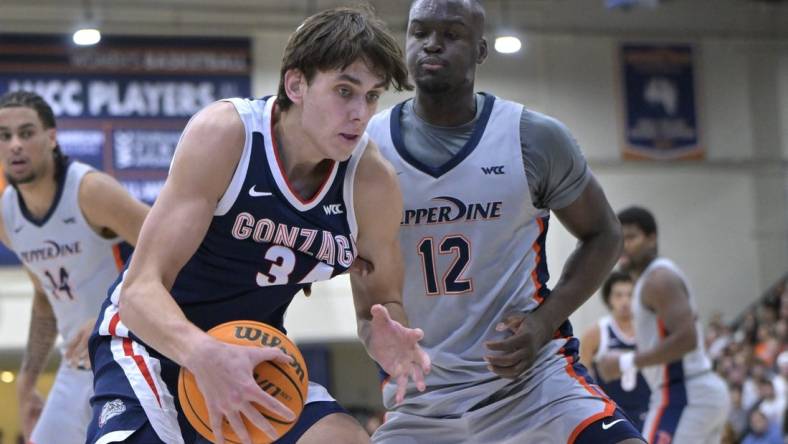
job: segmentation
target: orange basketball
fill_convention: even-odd
[[[254,377],[260,387],[294,412],[296,419],[291,422],[284,421],[261,406],[257,406],[259,410],[281,436],[293,427],[302,410],[307,396],[308,376],[305,362],[298,348],[285,334],[273,327],[260,322],[239,320],[225,323],[217,326],[208,331],[210,335],[224,342],[241,345],[263,347],[278,347],[294,359],[293,363],[288,365],[265,361],[256,366],[254,370]],[[179,373],[178,394],[181,407],[190,424],[206,439],[215,442],[210,424],[207,408],[192,373],[183,367]],[[273,442],[270,438],[245,418],[242,413],[243,420],[253,442],[264,444]],[[226,419],[223,425],[223,432],[227,443],[240,444],[239,438],[233,431]]]

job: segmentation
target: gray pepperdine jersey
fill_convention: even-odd
[[[2,215],[6,232],[10,242],[10,247],[21,261],[39,280],[53,309],[57,322],[58,331],[64,340],[63,346],[73,338],[79,328],[89,319],[97,317],[102,303],[107,296],[107,290],[117,277],[122,264],[119,238],[103,238],[90,227],[80,208],[78,197],[81,180],[94,168],[80,162],[72,161],[58,186],[54,202],[46,216],[41,221],[33,218],[16,190],[10,186],[6,187],[2,197]]]
[[[524,169],[520,125],[524,106],[485,94],[482,109],[469,139],[457,154],[440,167],[426,165],[413,157],[404,147],[401,129],[402,104],[381,112],[370,121],[367,131],[396,171],[403,191],[404,211],[400,232],[401,249],[405,260],[404,304],[411,326],[424,328],[425,336],[421,344],[432,359],[433,367],[427,378],[427,393],[419,395],[411,385],[405,408],[409,411],[442,416],[464,411],[503,387],[509,382],[489,371],[484,357],[488,352],[485,342],[504,338],[508,334],[495,331],[495,327],[508,313],[533,311],[550,295],[546,285],[549,278],[544,250],[549,211],[535,207],[529,197],[529,183]],[[571,326],[566,322],[554,345],[546,346],[535,367],[551,358],[559,349],[570,354],[576,351],[577,340],[571,338]],[[385,384],[383,401],[389,408],[393,407],[394,384]]]
[[[683,272],[669,259],[660,257],[651,262],[637,281],[633,293],[633,307],[636,335],[636,346],[638,350],[651,350],[660,343],[667,334],[663,321],[657,317],[655,313],[642,303],[642,287],[645,280],[655,269],[666,268],[676,274],[682,281],[688,294],[691,310],[696,314],[696,309],[693,292]],[[664,365],[658,365],[644,368],[640,370],[649,385],[653,396],[658,395],[666,382],[671,384],[681,383],[685,380],[709,371],[711,367],[711,363],[706,354],[700,325],[696,318],[695,322],[698,339],[698,345],[696,349],[684,355],[680,360]]]

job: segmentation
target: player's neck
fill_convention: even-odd
[[[613,317],[614,321],[618,329],[628,338],[633,338],[635,333],[631,315],[628,317],[619,318]]]
[[[43,175],[32,182],[16,185],[28,211],[34,218],[42,218],[46,215],[53,204],[57,190],[57,183],[55,177],[55,170],[54,165],[50,165]]]
[[[472,121],[476,114],[476,99],[471,84],[471,89],[466,91],[457,91],[455,90],[439,94],[429,94],[417,91],[414,101],[414,111],[420,118],[433,125],[449,127],[462,125]]]
[[[319,152],[312,141],[302,129],[300,115],[296,107],[292,107],[286,112],[275,112],[272,130],[275,141],[275,149],[278,148],[278,155],[285,173],[289,179],[303,178],[315,173],[322,161],[326,160]]]

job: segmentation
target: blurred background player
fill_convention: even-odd
[[[630,274],[635,281],[633,308],[636,338],[636,351],[623,352],[610,351],[598,360],[597,367],[602,378],[609,381],[640,368],[651,390],[649,412],[642,431],[650,443],[659,444],[667,443],[680,444],[719,443],[730,408],[730,397],[724,381],[711,370],[711,363],[705,352],[692,293],[687,279],[675,263],[666,258],[658,256],[657,225],[651,212],[642,207],[629,207],[618,213],[624,236],[624,252],[620,261],[621,268]]]
[[[135,199],[112,177],[80,162],[69,161],[58,145],[55,119],[52,108],[36,93],[20,91],[8,93],[0,97],[0,159],[8,186],[4,191],[0,203],[0,241],[16,254],[25,267],[33,284],[34,293],[28,341],[17,384],[18,399],[24,438],[31,443],[84,443],[86,430],[91,416],[89,399],[92,394],[92,375],[89,368],[87,341],[107,291],[122,266],[121,241],[135,244],[148,207]],[[63,339],[61,350],[63,358],[45,405],[35,387],[59,332]]]
[[[484,35],[485,11],[476,0],[419,0],[411,5],[406,40],[408,69],[416,84],[416,97],[378,114],[370,123],[369,132],[396,170],[403,192],[405,212],[401,223],[400,238],[406,269],[404,305],[412,325],[425,331],[423,343],[434,363],[423,394],[412,384],[403,404],[396,406],[394,385],[384,384],[384,404],[389,410],[385,421],[372,438],[376,443],[541,442],[642,442],[639,433],[577,363],[578,342],[567,319],[599,286],[619,255],[621,237],[619,223],[574,140],[563,123],[487,93],[474,93],[475,68],[488,56]],[[552,293],[547,287],[548,272],[544,248],[550,209],[579,241]]]
[[[312,15],[292,34],[284,52],[278,95],[260,99],[230,99],[211,104],[192,118],[182,135],[165,185],[143,227],[138,246],[128,268],[104,304],[98,327],[90,341],[96,384],[88,442],[190,443],[199,438],[178,409],[176,383],[181,365],[192,372],[204,397],[217,443],[223,443],[222,426],[226,420],[244,444],[252,443],[242,418],[275,439],[280,438],[253,403],[268,408],[277,418],[292,419],[292,412],[260,388],[253,378],[253,368],[262,360],[288,361],[278,348],[236,346],[217,341],[204,331],[231,320],[247,319],[263,322],[284,331],[283,316],[294,295],[315,281],[326,280],[349,269],[357,255],[370,262],[370,270],[351,277],[359,334],[371,357],[399,380],[402,392],[410,376],[422,387],[422,372],[429,370],[429,360],[417,344],[422,332],[408,328],[402,305],[402,265],[397,232],[403,206],[395,175],[364,131],[382,93],[392,84],[398,89],[409,86],[401,51],[380,20],[364,9],[339,8]],[[321,385],[311,383],[306,405],[295,426],[277,443],[368,443],[369,436]]]
[[[600,319],[598,323],[587,330],[580,339],[580,361],[585,367],[593,370],[593,374],[597,377],[596,359],[611,350],[635,351],[635,336],[631,303],[633,286],[632,278],[626,273],[615,271],[605,281],[601,290],[602,299],[610,314]],[[635,378],[625,384],[619,379],[608,381],[597,379],[600,386],[624,411],[640,431],[648,411],[649,388],[641,373],[632,373]]]

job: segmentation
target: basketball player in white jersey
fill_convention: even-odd
[[[648,402],[650,394],[647,384],[640,372],[632,373],[630,379],[623,381],[619,379],[608,381],[600,380],[597,375],[596,360],[611,350],[631,351],[635,349],[635,336],[632,309],[631,305],[633,286],[632,278],[626,273],[614,271],[605,281],[600,291],[604,303],[610,314],[603,317],[583,334],[580,345],[580,361],[587,368],[592,370],[600,386],[611,397],[633,422],[640,431],[648,411]]]
[[[577,362],[578,343],[566,318],[593,293],[613,266],[621,247],[620,227],[602,191],[565,126],[553,119],[487,93],[474,93],[475,69],[487,56],[483,7],[475,0],[417,0],[411,6],[406,40],[408,69],[417,86],[415,98],[376,115],[367,129],[397,172],[404,196],[404,212],[400,227],[400,242],[405,264],[404,306],[412,326],[424,330],[423,346],[434,363],[423,394],[412,383],[402,404],[395,406],[395,386],[384,384],[384,404],[390,412],[372,439],[378,443],[581,443],[642,442],[640,434]],[[579,241],[559,283],[551,293],[546,286],[548,278],[544,244],[550,209]]]
[[[35,444],[56,443],[83,443],[91,415],[89,401],[92,392],[92,375],[87,354],[87,341],[108,288],[116,278],[122,264],[120,244],[123,240],[134,245],[148,207],[136,200],[113,178],[79,162],[69,162],[58,147],[55,119],[51,107],[37,94],[19,91],[0,96],[0,160],[7,184],[0,201],[0,241],[15,252],[30,276],[34,288],[31,321],[27,345],[17,383],[17,390],[23,435],[27,441]],[[34,388],[58,334],[63,338],[63,358],[45,405]]]
[[[603,379],[615,379],[626,373],[641,370],[651,390],[650,406],[643,432],[651,444],[719,444],[730,406],[730,398],[725,382],[711,370],[711,363],[705,352],[693,294],[686,277],[671,260],[658,256],[656,220],[649,211],[640,207],[631,207],[621,211],[618,216],[623,228],[625,248],[619,265],[636,280],[633,304],[637,350],[623,353],[611,352],[599,360],[597,367]]]

